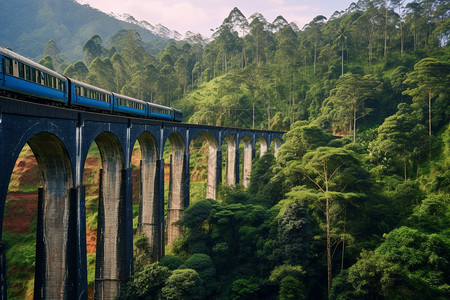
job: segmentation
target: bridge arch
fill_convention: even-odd
[[[140,164],[140,191],[138,225],[138,232],[145,234],[148,239],[148,243],[150,248],[152,261],[156,261],[160,259],[162,255],[160,248],[161,241],[163,234],[160,224],[163,222],[163,214],[161,214],[159,183],[160,174],[159,151],[156,138],[152,133],[145,131],[138,136],[137,140],[140,146],[141,153]]]
[[[44,258],[37,256],[36,261],[35,295],[39,295],[39,292],[43,289],[46,298],[59,298],[63,296],[66,289],[66,284],[67,252],[68,234],[67,230],[69,219],[68,213],[60,213],[68,211],[70,191],[73,185],[71,162],[65,146],[59,137],[51,133],[45,132],[37,134],[30,138],[28,143],[35,156],[41,171],[43,180],[43,187],[40,192],[38,203],[38,214],[37,253],[44,253]]]
[[[68,254],[70,250],[67,246],[70,238],[67,229],[69,225],[69,216],[67,212],[70,200],[70,191],[73,186],[72,165],[66,146],[58,135],[49,131],[39,131],[37,126],[31,126],[19,140],[11,141],[14,145],[11,157],[12,167],[8,172],[7,180],[10,181],[14,166],[22,149],[28,144],[36,159],[40,172],[42,186],[39,190],[37,209],[37,219],[35,271],[34,298],[61,298],[68,293],[69,286],[68,279],[68,268],[70,258]],[[6,204],[2,202],[2,207]]]

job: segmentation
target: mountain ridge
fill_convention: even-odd
[[[172,30],[163,25],[159,23],[157,25],[153,25],[144,19],[140,21],[130,14],[126,13],[120,14],[111,13],[110,15],[115,18],[122,21],[139,26],[150,31],[156,35],[164,38],[178,40],[183,40],[182,35],[178,31]]]
[[[74,0],[4,0],[0,14],[0,45],[11,48],[12,50],[35,60],[42,58],[42,53],[46,42],[52,39],[56,42],[63,56],[69,61],[75,61],[83,58],[82,46],[92,35],[98,34],[106,44],[113,35],[122,29],[129,29],[136,30],[147,45],[147,49],[151,49],[156,53],[164,49],[170,40],[181,40],[181,34],[168,28],[161,24],[154,26],[146,21],[137,21],[132,15],[114,15],[103,12],[86,4],[81,4]]]

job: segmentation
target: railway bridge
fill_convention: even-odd
[[[138,141],[141,152],[140,199],[138,231],[147,235],[153,259],[158,261],[164,254],[165,244],[171,244],[180,234],[180,228],[172,223],[179,219],[185,207],[189,204],[190,176],[190,157],[189,146],[195,137],[202,135],[208,143],[208,169],[206,197],[215,199],[219,183],[230,185],[241,183],[248,186],[252,162],[256,152],[255,145],[260,144],[259,154],[265,154],[272,143],[275,154],[282,142],[283,132],[266,131],[165,122],[71,110],[5,98],[0,98],[0,224],[2,226],[8,187],[15,163],[23,147],[28,144],[35,156],[42,176],[42,185],[38,193],[34,299],[87,299],[86,216],[86,192],[83,182],[83,173],[89,149],[94,142],[99,149],[101,160],[97,229],[97,240],[94,297],[98,299],[113,299],[119,292],[121,284],[125,283],[133,273],[133,226],[132,177],[131,158],[134,146]],[[0,244],[0,286],[2,298],[6,299],[6,267],[5,246]],[[170,165],[167,213],[164,204],[164,164]],[[170,144],[170,161],[164,161],[164,145]],[[226,145],[226,153],[222,153],[222,145]],[[244,144],[243,150],[238,146]],[[223,163],[227,169],[222,170]]]

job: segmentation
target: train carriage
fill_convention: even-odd
[[[112,112],[113,108],[113,94],[106,90],[69,78],[70,82],[71,90],[71,105],[75,106],[79,106],[92,108],[98,110],[102,110]]]
[[[174,112],[172,108],[167,107],[153,103],[148,103],[149,107],[149,113],[148,117],[151,118],[160,119],[173,120],[174,118]]]
[[[39,64],[29,59],[19,55],[5,48],[0,47],[0,88],[4,94],[17,95],[21,96],[25,95],[44,102],[43,99],[64,103],[68,104],[68,80],[63,76],[54,71]]]
[[[124,95],[120,95],[113,92],[114,105],[113,110],[119,113],[131,115],[136,115],[144,117],[147,117],[148,113],[148,107],[147,102],[129,97]]]

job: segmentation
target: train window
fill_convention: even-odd
[[[26,80],[31,80],[31,68],[30,66],[26,66],[25,69],[25,74],[26,72],[25,77]]]
[[[36,82],[36,70],[32,68],[31,69],[30,71],[31,75],[31,81]]]
[[[55,88],[54,83],[53,85],[54,79],[54,77],[50,75],[47,74],[45,78],[46,80],[46,85],[51,88]]]
[[[43,73],[42,72],[42,76],[44,80],[43,81],[44,85],[48,87],[49,85],[49,79],[47,74]]]
[[[52,76],[51,76],[47,74],[46,73],[45,80],[45,85],[48,87],[53,88],[52,83]]]
[[[58,79],[58,84],[59,90],[63,91],[64,93],[65,89],[64,81],[60,79]]]
[[[9,75],[13,75],[13,68],[12,59],[11,59],[7,57],[4,58],[4,63],[3,63],[5,67],[5,74]]]
[[[35,72],[36,76],[34,81],[39,84],[41,84],[41,72],[39,70],[35,70]]]
[[[25,66],[24,64],[19,62],[18,66],[19,72],[19,77],[23,79],[25,78]]]
[[[152,112],[160,114],[169,115],[170,115],[170,111],[169,110],[157,107],[153,107],[151,108]]]

